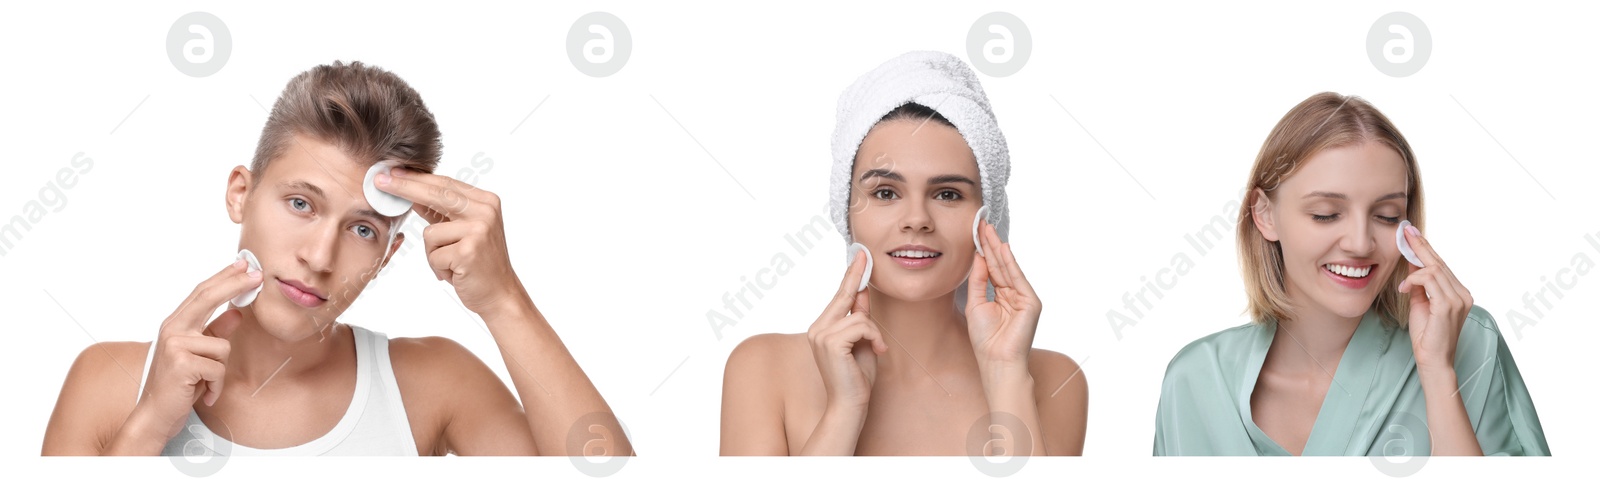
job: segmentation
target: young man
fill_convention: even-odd
[[[316,455],[566,454],[585,450],[568,447],[569,432],[578,424],[594,435],[598,424],[610,434],[587,442],[590,452],[631,456],[631,447],[610,409],[540,313],[511,268],[497,195],[433,173],[441,154],[440,131],[417,93],[397,76],[376,67],[335,62],[295,76],[274,106],[250,167],[233,168],[225,193],[230,219],[242,225],[239,246],[256,254],[262,270],[251,272],[242,259],[200,283],[163,323],[156,342],[103,342],[84,349],[69,372],[46,431],[43,455],[194,455],[197,440],[214,453]],[[430,222],[421,238],[433,273],[451,284],[467,308],[481,316],[501,351],[521,403],[483,362],[459,344],[441,337],[395,339],[336,320],[408,237],[393,231],[401,222],[373,211],[363,195],[363,181],[369,166],[388,159],[402,165],[392,175],[375,178],[377,188],[414,202],[412,211]],[[206,321],[219,305],[260,286],[255,302]]]

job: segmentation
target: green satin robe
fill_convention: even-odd
[[[1274,323],[1249,324],[1214,333],[1189,344],[1174,357],[1166,371],[1156,418],[1154,455],[1291,455],[1256,426],[1251,415],[1251,394],[1276,331]],[[1384,326],[1376,312],[1369,311],[1363,318],[1341,358],[1302,455],[1428,455],[1426,409],[1408,331]],[[1484,455],[1547,455],[1551,454],[1527,388],[1492,316],[1476,305],[1471,310],[1460,335],[1454,364],[1462,400]]]

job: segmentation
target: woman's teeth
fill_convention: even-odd
[[[909,258],[929,258],[941,256],[941,253],[929,251],[911,250],[905,250],[903,251],[894,251],[889,253],[892,257]]]
[[[1326,264],[1324,268],[1338,275],[1354,278],[1362,278],[1366,276],[1371,272],[1372,266],[1370,265],[1363,267],[1352,267],[1335,264]]]

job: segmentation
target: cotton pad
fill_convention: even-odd
[[[857,291],[864,291],[868,286],[873,267],[872,253],[863,244],[857,243],[852,243],[847,249],[847,265],[853,265],[856,255],[856,250],[864,251],[867,261],[865,270],[861,278],[860,284]]]
[[[232,305],[242,308],[251,304],[257,297],[264,285],[264,281],[254,289],[240,294],[231,300]],[[247,249],[243,249],[239,251],[238,257],[246,260],[248,270],[258,272],[262,270],[259,262],[255,255]]]
[[[972,234],[977,253],[980,257],[984,255],[979,237],[979,225],[981,220],[983,220],[988,209],[986,204],[979,209],[974,218],[972,229]]]
[[[398,196],[380,190],[376,187],[374,179],[379,174],[390,174],[391,169],[400,166],[395,161],[379,161],[370,167],[365,176],[363,184],[364,195],[369,205],[380,214],[391,217],[403,215],[412,208],[412,202]]]
[[[1419,267],[1425,267],[1408,243],[1405,237],[1405,231],[1412,226],[1409,220],[1403,220],[1397,229],[1396,238],[1397,246],[1402,255],[1412,264]]]

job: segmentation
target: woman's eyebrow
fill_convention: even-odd
[[[934,185],[952,183],[963,183],[975,186],[978,184],[972,179],[963,175],[951,174],[935,176],[929,179],[928,183]]]
[[[1348,200],[1348,196],[1342,193],[1319,191],[1312,191],[1301,198],[1308,198],[1317,197],[1342,200]],[[1406,192],[1395,192],[1380,197],[1374,202],[1380,202],[1395,199],[1403,199],[1407,197]]]
[[[906,182],[906,179],[900,174],[888,169],[872,169],[863,173],[859,180],[860,182],[864,182],[868,179],[874,177],[881,177],[900,182]]]

